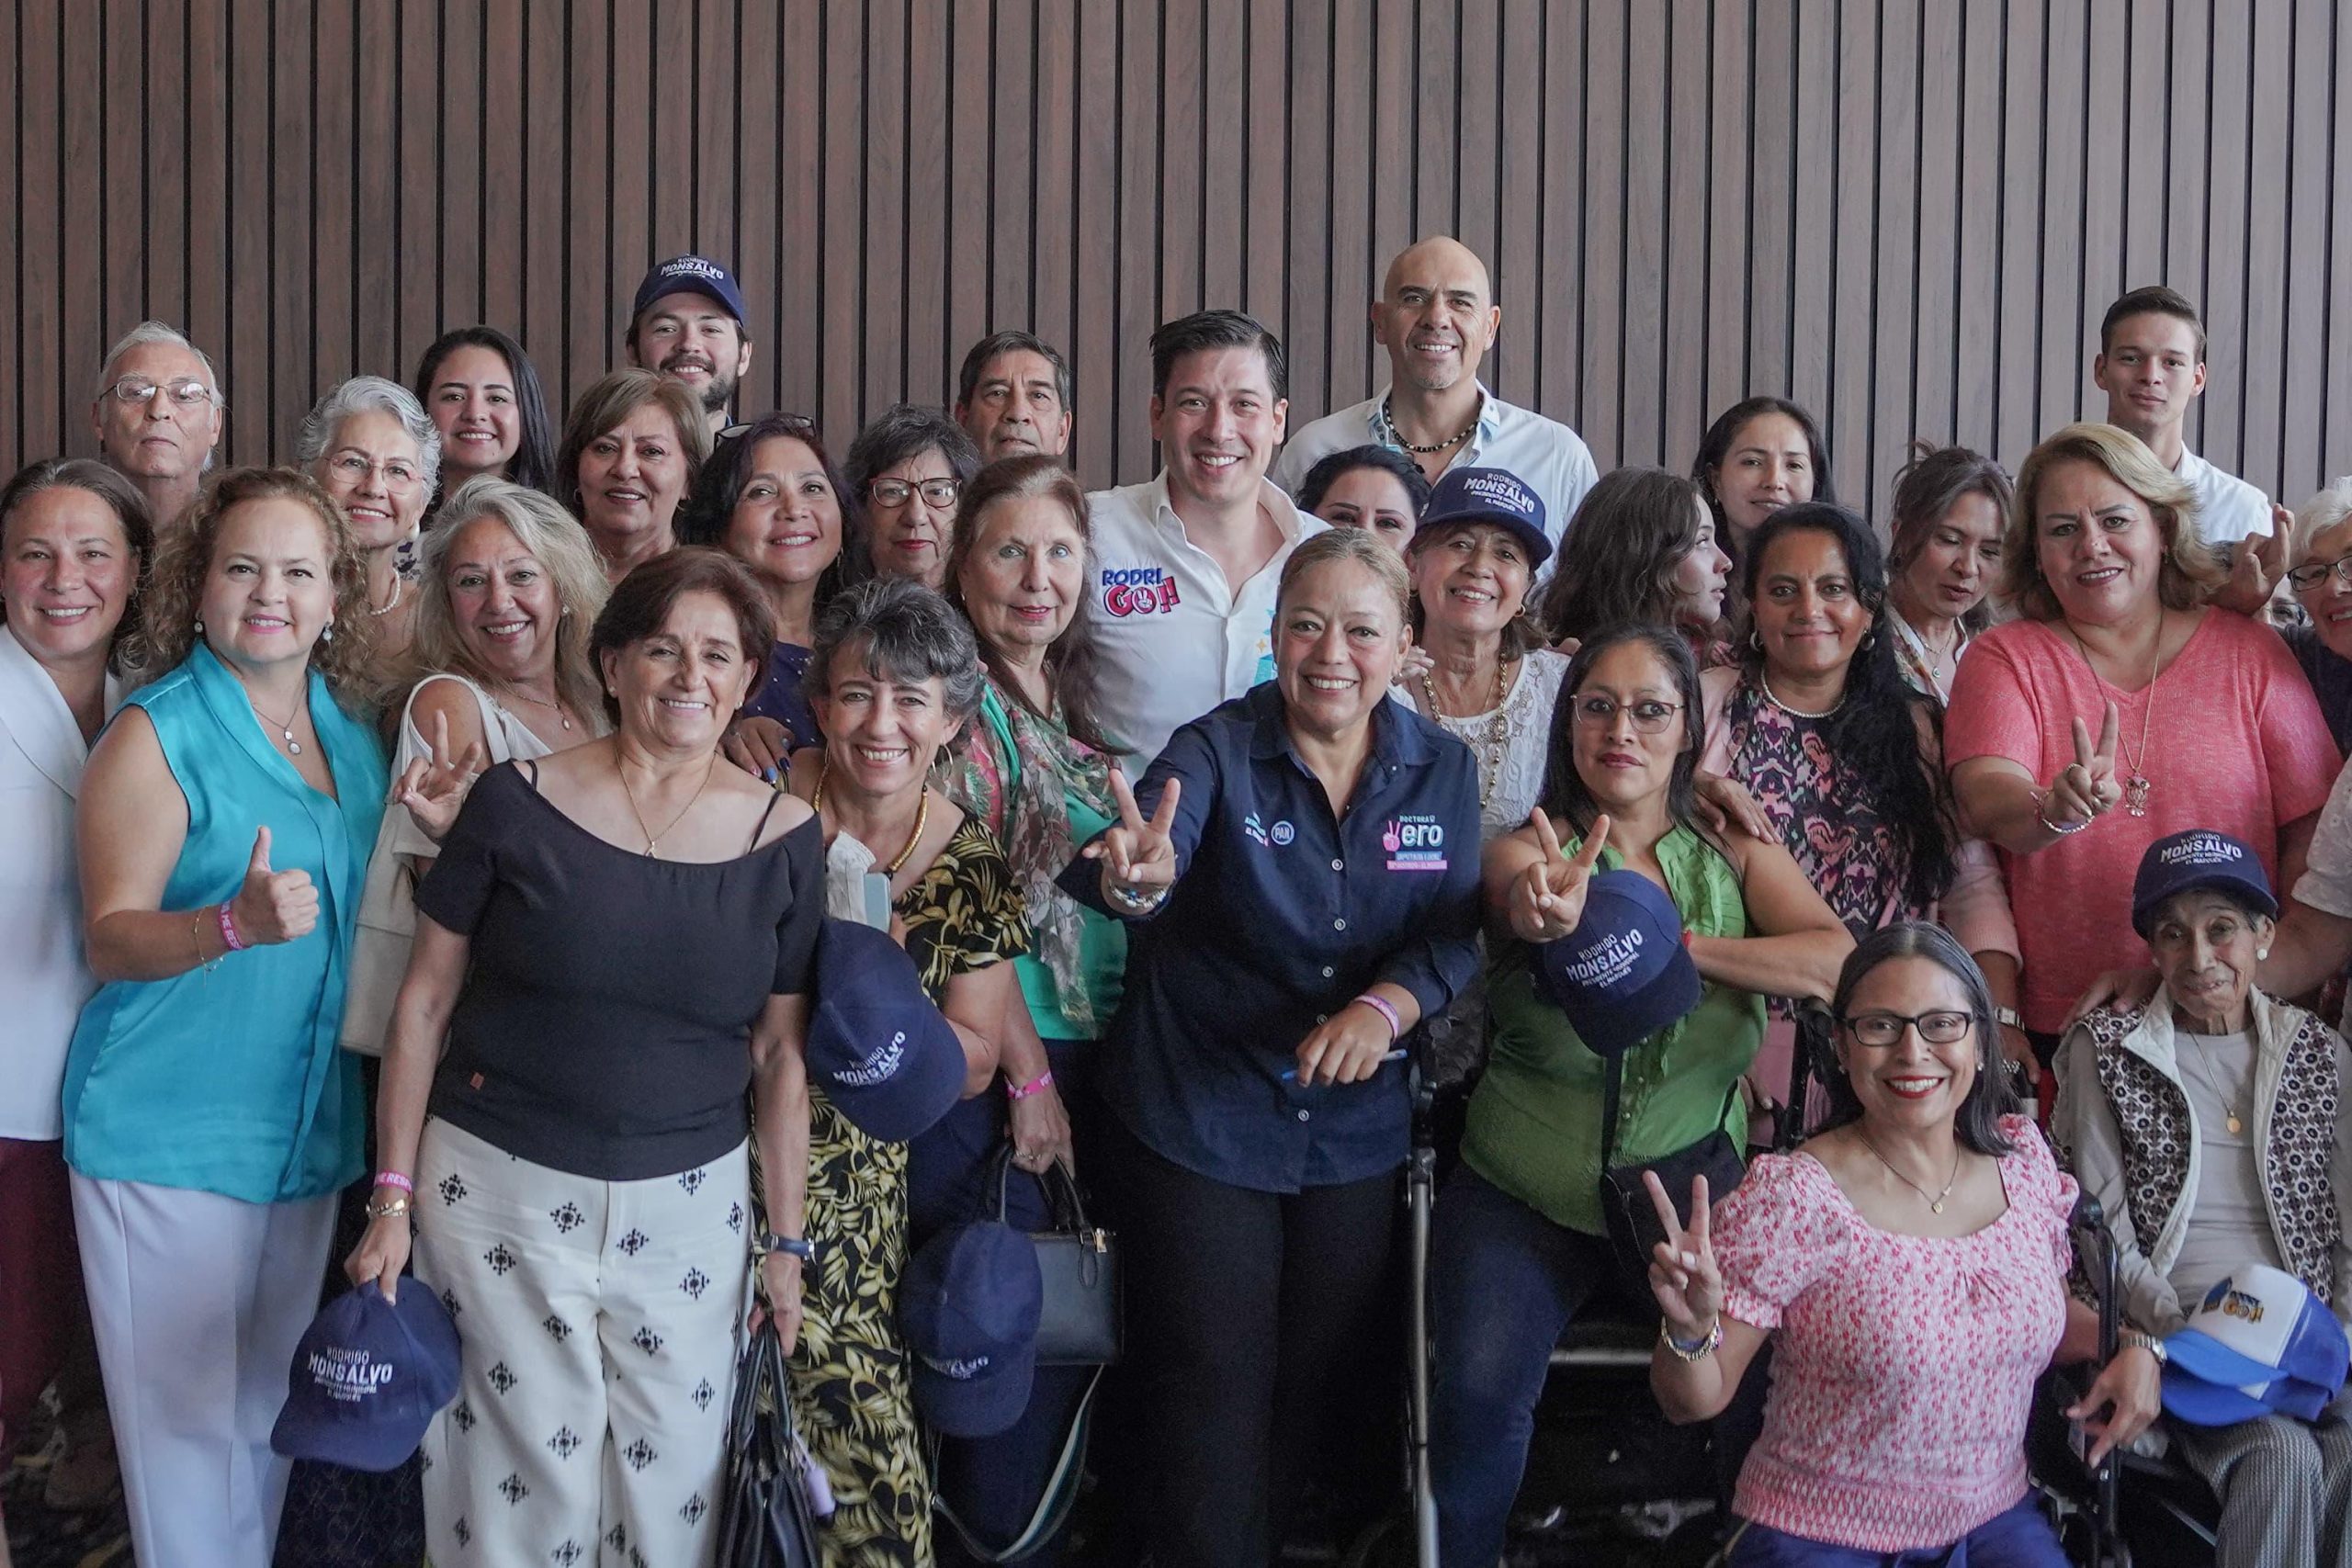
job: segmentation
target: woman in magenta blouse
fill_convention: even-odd
[[[1649,1275],[1663,1314],[1651,1382],[1669,1417],[1689,1422],[1719,1414],[1768,1336],[1777,1342],[1763,1430],[1740,1472],[1730,1568],[1879,1564],[1888,1554],[1965,1548],[1971,1568],[2062,1568],[2067,1560],[2029,1492],[2023,1442],[2033,1383],[2052,1359],[2087,1360],[2096,1347],[2096,1316],[2065,1292],[2075,1190],[1992,1066],[1997,1035],[1984,978],[1952,938],[1937,926],[1905,922],[1872,932],[1845,964],[1832,1008],[1838,1020],[1830,1124],[1791,1156],[1761,1156],[1710,1220],[1702,1179],[1684,1229],[1653,1175],[1648,1181],[1667,1230]],[[2146,1427],[2160,1406],[2158,1364],[2143,1338],[2118,1354],[2071,1412],[2096,1437],[2092,1462]]]

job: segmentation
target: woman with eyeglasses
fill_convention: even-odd
[[[1713,1207],[1703,1178],[1694,1180],[1686,1223],[1654,1173],[1645,1181],[1666,1239],[1656,1247],[1647,1280],[1662,1315],[1651,1385],[1670,1419],[1697,1422],[1723,1412],[1768,1337],[1775,1345],[1762,1431],[1740,1468],[1728,1568],[1965,1559],[1972,1568],[2063,1568],[2068,1560],[2030,1489],[2023,1444],[2033,1384],[2049,1364],[2095,1356],[2098,1321],[2090,1307],[2068,1299],[2069,1224],[2078,1192],[2004,1082],[1989,992],[1960,944],[1937,926],[1904,922],[1871,933],[1844,964],[1830,1002],[1837,1022],[1829,1124],[1792,1154],[1760,1156],[1737,1190]],[[2159,1408],[2157,1362],[2144,1345],[2120,1351],[2070,1412],[2094,1437],[2089,1463],[2143,1430]]]
[[[402,572],[401,557],[417,537],[426,503],[435,493],[442,446],[440,431],[408,390],[383,378],[365,376],[349,378],[330,391],[307,413],[297,434],[296,459],[342,508],[368,572],[368,614],[375,624],[379,674],[387,674],[410,644],[416,599],[413,585]]]
[[[862,517],[814,423],[803,415],[775,412],[724,431],[680,517],[683,541],[721,548],[749,566],[768,601],[777,631],[766,672],[729,732],[724,750],[730,761],[756,774],[773,779],[797,748],[821,743],[821,731],[805,688],[818,616],[855,576]]]
[[[982,464],[978,449],[964,430],[937,409],[903,404],[894,406],[861,430],[847,453],[845,468],[850,492],[864,510],[872,571],[876,575],[911,577],[935,591],[944,592],[946,566],[961,491],[976,477]]]
[[[1615,1162],[1654,1161],[1721,1133],[1744,1145],[1747,1122],[1736,1091],[1763,1036],[1765,993],[1828,997],[1853,939],[1783,847],[1736,829],[1711,834],[1694,816],[1702,702],[1696,661],[1682,634],[1662,626],[1617,626],[1585,642],[1570,665],[1555,714],[1544,795],[1528,825],[1486,846],[1482,874],[1489,922],[1490,1063],[1470,1100],[1460,1165],[1442,1190],[1431,1272],[1437,1354],[1431,1455],[1444,1562],[1493,1563],[1522,1472],[1551,1350],[1570,1321],[1600,1293],[1624,1291],[1600,1202],[1608,1067],[1534,974],[1544,951],[1578,932],[1593,872],[1629,870],[1666,893],[1702,983],[1695,1008],[1623,1050]]]

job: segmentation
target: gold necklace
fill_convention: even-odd
[[[2232,1097],[2221,1091],[2218,1081],[2197,1032],[2180,1027],[2175,1033],[2197,1042],[2192,1054],[2199,1066],[2192,1075],[2205,1090],[2222,1105],[2226,1130],[2233,1135],[2243,1132],[2243,1122]]]
[[[919,805],[913,829],[902,849],[886,868],[886,874],[894,878],[910,859],[922,838],[927,824],[929,790],[926,783],[919,793]],[[819,774],[810,802],[812,809],[821,814],[822,795],[830,763],[829,756],[820,755]]]
[[[673,830],[692,809],[707,788],[715,770],[718,755],[715,750],[707,768],[705,778],[686,805],[667,823],[660,835],[654,834],[647,826],[628,782],[616,748],[615,753],[616,772],[638,824],[647,839],[646,856],[658,859],[658,839]]]
[[[525,702],[556,714],[560,720],[563,730],[569,732],[573,729],[571,719],[564,711],[560,704],[537,698],[526,692],[516,685],[508,684],[502,687],[507,694]]]
[[[2145,818],[2153,785],[2144,773],[2156,694],[2154,689],[2160,670],[2165,622],[2160,611],[2157,630],[2151,654],[2149,678],[2145,687],[2142,735],[2136,750],[2123,739],[2119,726],[2118,746],[2128,773],[2121,804],[2129,816]],[[2060,624],[2096,681],[2106,683],[2078,635],[2062,620]]]
[[[1961,1167],[1961,1150],[1956,1141],[1951,1176],[1939,1192],[1931,1194],[1894,1165],[1856,1123],[1855,1134],[1888,1170],[1927,1201],[1933,1213],[1941,1214],[1945,1201],[1956,1184]]]
[[[1510,725],[1504,709],[1509,689],[1507,676],[1510,660],[1498,658],[1491,716],[1483,735],[1466,734],[1452,728],[1440,702],[1430,668],[1421,670],[1419,678],[1432,720],[1472,745],[1481,775],[1480,805],[1482,811],[1490,802],[1510,737]]]

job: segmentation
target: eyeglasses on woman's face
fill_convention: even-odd
[[[912,495],[919,493],[927,504],[939,509],[952,508],[960,497],[961,480],[952,478],[924,479],[918,483],[898,479],[878,479],[870,483],[867,493],[870,501],[880,509],[895,510],[905,506]]]
[[[1589,694],[1576,697],[1573,709],[1575,722],[1581,728],[1596,730],[1613,728],[1621,711],[1630,715],[1633,727],[1639,734],[1653,735],[1663,734],[1683,705],[1646,697],[1623,705],[1607,696]]]
[[[1844,1017],[1838,1021],[1859,1043],[1874,1048],[1888,1048],[1897,1043],[1906,1029],[1915,1027],[1923,1040],[1930,1045],[1954,1044],[1967,1036],[1974,1021],[1972,1014],[1964,1010],[1937,1010],[1914,1016],[1884,1011],[1866,1011]]]

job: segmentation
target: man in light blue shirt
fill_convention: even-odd
[[[1579,502],[1599,477],[1589,450],[1568,426],[1500,400],[1476,379],[1480,361],[1498,333],[1501,319],[1486,266],[1475,254],[1455,239],[1437,235],[1414,243],[1392,261],[1370,313],[1375,337],[1387,350],[1392,374],[1388,389],[1306,425],[1292,435],[1269,478],[1294,495],[1314,463],[1335,452],[1372,443],[1408,452],[1432,482],[1453,465],[1510,470],[1543,499],[1555,551]]]

